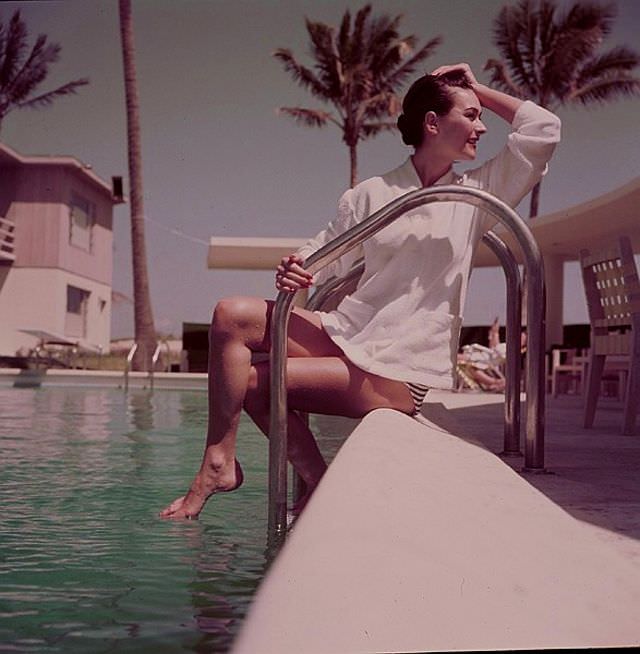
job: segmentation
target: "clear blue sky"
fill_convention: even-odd
[[[364,2],[317,0],[133,0],[142,124],[147,239],[153,306],[158,330],[180,334],[182,321],[209,321],[212,305],[224,295],[242,293],[273,297],[272,274],[208,270],[205,263],[209,236],[310,236],[334,216],[336,201],[348,184],[348,157],[337,130],[302,129],[274,111],[280,105],[316,103],[293,83],[271,54],[278,47],[290,47],[300,59],[306,59],[308,49],[304,17],[337,24],[347,6],[355,13]],[[0,13],[5,21],[19,7],[34,39],[42,31],[62,46],[61,60],[53,67],[42,91],[86,75],[92,83],[44,110],[11,112],[4,121],[0,139],[23,154],[71,154],[89,164],[107,181],[114,174],[127,178],[124,100],[117,0],[67,0],[42,2],[1,2]],[[603,108],[562,110],[563,138],[542,189],[541,212],[554,211],[591,198],[623,184],[640,173],[639,99],[621,101]],[[418,34],[422,42],[439,34],[445,41],[424,66],[428,71],[443,63],[469,62],[484,82],[484,61],[497,54],[491,42],[491,23],[506,0],[389,0],[372,3],[375,11],[403,15],[400,32]],[[465,318],[467,324],[489,323],[496,314],[504,321],[504,285],[499,271],[481,270],[473,272]],[[360,146],[360,178],[381,173],[400,163],[410,152],[393,133]],[[114,290],[132,295],[128,205],[115,208]],[[640,28],[640,0],[619,0],[615,32],[608,44],[637,45]],[[575,271],[571,269],[565,290],[565,322],[586,322],[585,304]],[[498,119],[488,119],[489,132],[479,147],[481,161],[496,152],[507,131]],[[130,307],[114,310],[113,337],[132,335]]]

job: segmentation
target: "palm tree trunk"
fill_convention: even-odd
[[[538,215],[539,205],[539,198],[540,192],[541,182],[538,182],[533,188],[531,192],[529,218],[533,218]]]
[[[350,163],[350,185],[352,189],[357,183],[357,177],[358,173],[357,168],[358,163],[357,160],[357,145],[349,145]]]
[[[140,122],[136,75],[131,0],[119,0],[120,25],[122,46],[126,103],[131,225],[132,257],[134,304],[134,332],[138,349],[133,361],[133,370],[150,370],[152,357],[156,344],[156,338],[150,296],[146,254],[144,220]]]

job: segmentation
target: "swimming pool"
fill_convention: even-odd
[[[237,493],[221,495],[211,501],[198,521],[161,521],[156,512],[184,490],[200,460],[207,414],[205,393],[194,391],[123,392],[115,389],[42,388],[36,389],[0,388],[0,637],[0,651],[35,652],[224,652],[229,648],[266,566],[266,527],[267,441],[244,415],[240,426],[239,453],[245,473],[245,483]],[[328,429],[320,438],[322,449],[330,459],[341,441],[340,430]]]

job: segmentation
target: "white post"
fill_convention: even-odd
[[[564,259],[561,255],[544,254],[544,260],[546,295],[546,338],[547,348],[554,344],[563,344],[563,302],[564,280]]]

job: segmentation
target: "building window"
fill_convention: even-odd
[[[82,249],[88,252],[92,251],[92,244],[93,228],[95,221],[96,208],[95,204],[76,194],[72,193],[70,205],[70,222],[69,241],[71,245]]]
[[[88,291],[69,285],[67,287],[67,304],[65,322],[65,335],[73,337],[85,338],[86,334],[86,323],[88,302],[90,293]]]

